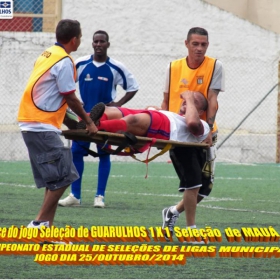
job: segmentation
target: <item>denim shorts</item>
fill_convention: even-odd
[[[59,135],[55,132],[50,131],[42,132],[36,132],[22,131],[23,138],[28,150],[29,156],[34,178],[37,188],[43,188],[45,187],[51,190],[55,190],[64,187],[68,186],[78,179],[79,177],[78,173],[73,163],[72,157],[72,153],[70,148],[65,147]]]

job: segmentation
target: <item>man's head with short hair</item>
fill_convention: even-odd
[[[107,59],[108,58],[107,53],[107,49],[110,47],[109,36],[107,32],[102,30],[97,30],[99,31],[94,32],[93,37],[92,46],[94,50],[94,55],[93,57],[94,61],[101,62],[105,62]]]
[[[197,110],[199,115],[201,116],[203,113],[207,111],[208,107],[208,101],[202,93],[197,91],[194,91],[193,94],[194,100],[194,104]],[[181,105],[179,113],[182,115],[184,115],[186,112],[186,100],[184,100]]]
[[[195,34],[205,36],[207,36],[207,41],[208,39],[208,33],[206,29],[199,27],[194,27],[190,29],[187,36],[187,40],[190,40],[191,35]]]
[[[109,36],[107,32],[102,30],[97,30],[99,31],[94,32],[93,37],[94,40],[94,36],[97,34],[102,34],[106,36],[106,39],[108,43],[109,41]]]
[[[190,68],[198,68],[204,60],[207,49],[209,45],[208,37],[208,33],[204,28],[198,27],[194,27],[189,30],[187,37],[185,41],[185,45],[188,50],[187,63]]]
[[[70,42],[72,38],[77,37],[75,38],[79,38],[81,34],[81,30],[80,23],[76,20],[66,19],[60,20],[56,28],[56,36],[57,42],[62,44],[66,44]]]
[[[198,111],[200,110],[204,112],[208,109],[208,102],[204,95],[200,92],[194,92],[194,102]]]

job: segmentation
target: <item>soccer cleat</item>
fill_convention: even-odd
[[[49,227],[49,221],[40,221],[32,220],[27,226],[27,228],[36,228],[40,229],[42,226]]]
[[[174,214],[170,211],[171,207],[167,208],[164,208],[162,211],[162,218],[163,222],[162,229],[165,229],[167,227],[169,230],[172,237],[173,235],[174,227],[177,219],[178,219],[179,216]],[[165,232],[164,236],[167,241],[170,241],[170,239]]]
[[[70,129],[77,129],[78,119],[77,115],[72,111],[68,108],[67,108],[66,112],[63,122],[64,126],[65,125]]]
[[[80,206],[81,204],[80,199],[75,198],[73,194],[71,192],[70,195],[65,198],[66,199],[59,200],[58,205],[61,206],[67,207],[76,206]]]
[[[92,108],[89,117],[90,115],[90,117],[96,126],[99,124],[99,121],[103,114],[105,110],[105,106],[106,107],[104,103],[100,102],[101,103],[98,103],[94,106]],[[86,129],[86,124],[84,120],[81,120],[77,125],[77,129]]]
[[[49,227],[49,221],[39,221],[33,220],[28,224],[27,228],[36,228],[40,229],[42,226]],[[44,241],[39,243],[41,246],[45,244],[49,244],[60,245],[64,244],[64,245],[68,244],[72,245],[73,244],[72,242],[56,241]]]
[[[100,195],[99,194],[96,198],[95,196],[94,203],[94,207],[97,208],[104,208],[105,206],[104,200],[104,196]]]

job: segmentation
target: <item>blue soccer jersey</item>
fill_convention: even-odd
[[[93,60],[93,55],[89,55],[79,58],[76,62],[77,76],[77,80],[79,84],[80,95],[84,104],[84,108],[86,112],[90,112],[91,108],[96,104],[100,102],[107,104],[113,101],[116,97],[116,88],[118,84],[120,86],[127,92],[137,91],[139,87],[137,82],[134,77],[122,63],[113,59],[108,57],[106,61],[101,63]]]

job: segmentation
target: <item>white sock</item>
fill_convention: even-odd
[[[185,227],[188,229],[188,228],[195,229],[196,227],[196,225],[193,225]]]
[[[177,211],[176,206],[172,206],[170,210],[172,213],[178,216],[179,216],[180,213]]]

